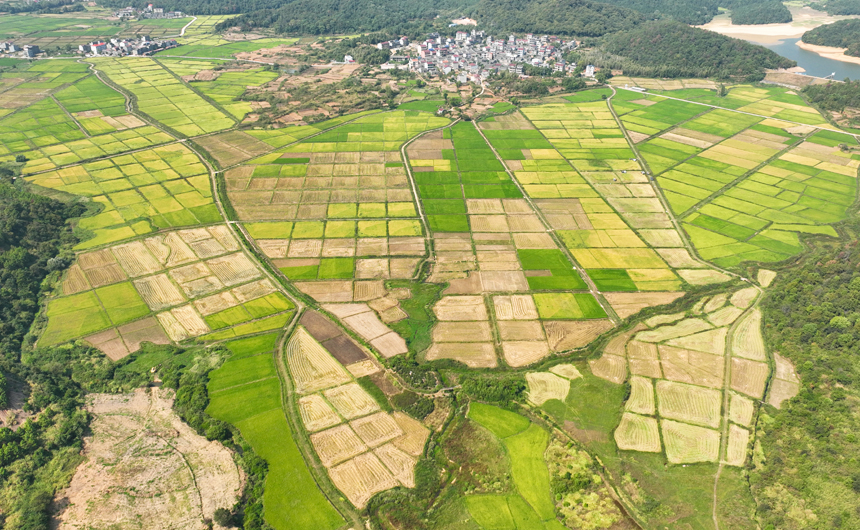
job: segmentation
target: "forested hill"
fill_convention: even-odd
[[[766,69],[795,67],[795,62],[780,56],[774,52],[763,47],[708,31],[691,27],[676,21],[666,20],[646,23],[630,31],[620,32],[606,37],[601,47],[605,52],[628,59],[625,63],[620,65],[628,75],[645,75],[659,77],[708,77],[761,79]]]
[[[600,0],[606,3],[635,10],[654,18],[672,18],[691,25],[702,25],[711,21],[719,12],[720,7],[731,9],[731,19],[733,24],[761,24],[790,22],[792,18],[787,8],[778,0]]]
[[[860,20],[844,20],[830,24],[820,26],[803,34],[801,40],[806,43],[815,45],[836,47],[841,48],[847,48],[845,54],[860,57]]]
[[[481,25],[492,33],[499,32],[542,33],[591,37],[629,29],[644,21],[645,17],[636,11],[603,3],[585,0],[480,0],[475,9],[474,15]]]
[[[418,20],[430,21],[438,15],[447,14],[455,16],[470,9],[476,0],[438,0],[431,2],[420,0],[295,0],[287,3],[279,1],[280,7],[257,10],[245,9],[245,13],[222,24],[218,29],[234,26],[238,26],[244,29],[263,27],[271,28],[280,33],[294,33],[315,35],[390,30]]]
[[[825,0],[819,4],[814,4],[813,7],[817,9],[823,10],[832,15],[860,15],[860,0]]]

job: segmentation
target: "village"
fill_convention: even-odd
[[[411,43],[405,38],[379,43],[378,48],[392,50],[392,62],[407,62],[401,68],[429,76],[448,76],[456,73],[456,80],[461,83],[473,82],[480,83],[493,74],[508,73],[522,76],[526,74],[525,67],[549,68],[564,75],[574,75],[577,65],[565,61],[564,54],[578,46],[577,40],[564,40],[555,36],[526,34],[523,38],[511,35],[506,38],[495,38],[481,30],[473,29],[469,32],[457,31],[454,38],[441,36],[437,33],[430,34],[425,41]],[[590,77],[594,75],[594,66],[588,65],[583,73]]]

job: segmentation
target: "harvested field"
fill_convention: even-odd
[[[740,425],[749,426],[752,422],[754,411],[754,405],[753,401],[745,397],[733,393],[731,396],[729,412],[729,416],[731,421]]]
[[[353,299],[352,281],[310,281],[295,283],[296,288],[320,302],[351,302]]]
[[[217,278],[226,285],[230,286],[246,282],[261,276],[262,274],[244,253],[239,252],[230,255],[210,260],[206,262],[209,267]]]
[[[655,402],[653,385],[650,379],[637,376],[630,377],[631,393],[625,405],[625,410],[638,414],[653,415],[655,411]]]
[[[74,264],[68,269],[62,285],[63,295],[69,295],[88,290],[90,286],[83,271],[78,264]]]
[[[579,371],[574,365],[570,364],[560,364],[554,366],[549,369],[550,372],[565,378],[569,380],[573,380],[582,377],[582,375]]]
[[[548,356],[550,352],[546,341],[508,341],[502,343],[502,348],[504,359],[509,366],[516,367],[526,366],[534,363]]]
[[[796,373],[794,367],[790,361],[778,353],[774,352],[775,370],[774,378],[780,379],[791,382],[799,383],[800,379]]]
[[[363,508],[371,497],[377,493],[394,487],[398,485],[397,481],[374,453],[366,453],[329,470],[329,475],[337,488],[342,491],[352,504],[358,508]]]
[[[370,341],[376,338],[391,332],[390,328],[380,321],[377,315],[368,307],[368,311],[345,317],[340,319],[350,328],[366,340]]]
[[[686,312],[682,312],[678,313],[668,314],[662,315],[658,315],[649,318],[643,321],[645,325],[651,328],[656,327],[660,325],[672,323],[678,321],[686,316]]]
[[[173,267],[192,262],[198,259],[194,253],[176,232],[171,232],[164,235],[158,235],[145,239],[144,243],[153,256],[165,267]]]
[[[383,282],[378,280],[376,281],[356,281],[354,287],[354,301],[367,301],[382,297],[386,294]]]
[[[380,369],[372,360],[368,359],[366,360],[347,365],[346,368],[355,378],[359,378],[381,372]]]
[[[777,276],[776,272],[765,269],[759,269],[757,276],[757,280],[759,284],[763,287],[767,288]]]
[[[339,425],[339,426],[310,435],[310,439],[313,446],[323,465],[329,467],[367,451],[367,447],[348,425]]]
[[[499,331],[499,335],[502,341],[542,341],[545,339],[543,329],[539,321],[498,321],[497,326]]]
[[[497,360],[494,347],[492,343],[441,343],[439,344],[433,344],[428,351],[426,356],[426,360],[430,361],[438,359],[451,359],[460,361],[472,368],[491,368],[497,366]]]
[[[285,349],[287,365],[296,386],[296,392],[301,394],[313,392],[346,383],[352,379],[348,372],[333,358],[325,348],[321,345],[302,327],[298,327],[287,343]]]
[[[666,447],[666,455],[669,462],[676,464],[704,462],[716,462],[719,456],[720,436],[719,431],[676,422],[669,420],[661,420],[662,437]]]
[[[674,381],[716,388],[722,388],[724,375],[725,361],[724,357],[691,350],[682,349],[660,344],[659,348],[662,370],[665,378]]]
[[[721,418],[721,391],[668,381],[657,381],[657,403],[659,414],[663,417],[718,428]]]
[[[643,342],[636,340],[632,340],[627,343],[626,351],[628,359],[654,360],[658,359],[658,350],[655,344]]]
[[[543,322],[549,346],[553,352],[558,352],[583,347],[590,343],[605,332],[614,327],[610,319],[602,320],[574,321],[547,321]]]
[[[68,488],[57,493],[59,528],[123,528],[160,529],[169,528],[199,530],[207,528],[204,519],[212,519],[216,509],[233,505],[241,494],[244,482],[243,474],[233,461],[232,453],[218,442],[206,440],[182,421],[172,410],[173,394],[165,389],[153,388],[123,395],[91,394],[87,397],[87,407],[93,415],[89,434],[85,437],[83,454],[86,459],[75,471]]]
[[[356,383],[351,383],[324,391],[324,395],[327,401],[333,405],[339,414],[348,420],[350,420],[373,413],[380,409],[379,405],[370,394],[369,394]]]
[[[161,263],[153,257],[143,242],[139,241],[133,242],[116,246],[111,249],[118,262],[129,277],[136,277],[156,272],[162,269]]]
[[[527,397],[530,402],[539,406],[552,399],[556,399],[563,402],[566,398],[570,389],[570,381],[549,372],[527,373],[526,378],[528,389]]]
[[[692,268],[703,267],[704,265],[692,258],[687,250],[682,248],[667,248],[663,249],[655,249],[671,268]]]
[[[727,306],[708,315],[707,317],[710,322],[716,326],[727,326],[736,320],[743,313],[742,309],[732,306]]]
[[[434,305],[433,310],[439,320],[444,321],[461,321],[488,320],[488,317],[483,297],[479,296],[449,296],[441,299]]]
[[[801,386],[797,383],[786,381],[779,379],[774,379],[769,389],[767,402],[779,410],[783,402],[792,398],[798,394]]]
[[[760,291],[754,287],[750,287],[734,292],[731,298],[731,303],[737,307],[744,309],[748,308],[758,295]]]
[[[692,285],[706,285],[725,282],[731,279],[729,276],[717,271],[706,269],[697,269],[691,270],[679,269],[675,271],[686,281]]]
[[[761,399],[763,395],[766,382],[770,370],[766,363],[758,362],[737,358],[732,358],[731,375],[731,389],[756,398]]]
[[[660,361],[656,360],[630,359],[628,361],[630,373],[634,375],[657,379],[662,378],[663,376],[661,369]]]
[[[536,320],[539,316],[532,296],[528,295],[512,295],[510,296],[493,296],[493,302],[497,320]]]
[[[596,376],[617,384],[621,384],[627,377],[627,368],[625,359],[620,356],[604,353],[598,360],[589,360],[589,365],[593,374]]]
[[[236,298],[241,303],[260,298],[276,291],[276,289],[268,279],[263,279],[237,287],[231,290],[231,292]]]
[[[118,332],[117,328],[113,328],[85,337],[83,340],[92,346],[100,350],[111,360],[116,361],[130,354],[130,352]]]
[[[757,307],[740,322],[736,328],[732,340],[732,355],[749,359],[761,361],[766,361],[766,353],[761,330],[761,311]]]
[[[333,409],[321,396],[315,394],[303,397],[298,400],[301,418],[306,429],[310,432],[315,432],[339,424],[342,420]]]
[[[370,344],[381,354],[386,358],[390,358],[394,356],[407,353],[408,349],[406,342],[400,335],[393,331],[390,332],[370,341]]]
[[[710,313],[715,311],[723,307],[727,301],[728,297],[725,293],[721,293],[714,296],[709,299],[706,299],[702,309],[706,313]]]
[[[375,414],[352,421],[350,425],[357,435],[370,447],[376,447],[388,442],[404,434],[396,421],[388,414],[384,412],[380,412]]]
[[[732,424],[729,429],[725,460],[726,465],[743,466],[747,455],[747,449],[749,442],[750,434],[748,430]]]
[[[493,338],[489,322],[477,322],[440,322],[433,328],[432,339],[434,343],[445,342],[491,342]]]
[[[151,310],[155,311],[185,302],[185,298],[179,290],[164,273],[132,281],[135,287]]]
[[[391,414],[405,434],[392,442],[397,448],[413,456],[418,456],[422,454],[426,441],[429,436],[430,432],[427,428],[418,421],[399,411],[397,411]]]
[[[415,487],[415,477],[414,470],[416,459],[399,449],[393,444],[387,444],[373,450],[373,452],[395,477],[399,483],[405,487],[410,488]]]
[[[670,303],[684,295],[684,292],[660,292],[638,293],[613,293],[603,293],[604,296],[618,315],[622,318],[626,318],[634,314],[647,307],[653,307],[663,305]]]
[[[619,449],[646,452],[660,452],[661,448],[660,436],[656,419],[632,414],[628,412],[623,414],[621,421],[614,434],[615,441]]]
[[[154,344],[169,344],[170,340],[165,334],[155,317],[150,317],[152,316],[117,327],[117,330],[128,348],[128,352],[134,352],[140,349],[141,342],[150,342]]]
[[[725,355],[725,345],[728,328],[722,327],[669,340],[666,344],[676,347],[700,351],[716,355]]]
[[[201,335],[210,331],[209,327],[196,311],[192,305],[186,305],[156,315],[160,323],[172,340],[178,342],[191,337],[195,337]]]
[[[694,318],[690,318],[681,321],[676,324],[664,326],[651,330],[641,332],[636,335],[636,339],[645,342],[662,342],[667,340],[692,334],[711,329],[713,326],[703,320]]]
[[[634,334],[645,329],[647,329],[645,325],[641,323],[637,323],[632,329],[616,335],[612,337],[604,348],[604,352],[616,355],[624,356],[628,353],[626,347],[628,342]]]

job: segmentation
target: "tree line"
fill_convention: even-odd
[[[815,45],[826,46],[841,48],[847,48],[844,54],[859,57],[860,57],[860,20],[843,20],[830,24],[820,26],[803,34],[801,40],[806,43]]]

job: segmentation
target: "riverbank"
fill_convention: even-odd
[[[856,64],[860,65],[860,57],[855,57],[847,55],[844,52],[847,48],[840,48],[816,45],[809,44],[798,40],[796,44],[800,48],[810,52],[815,53],[820,56],[829,59]]]
[[[789,7],[793,19],[791,23],[775,24],[751,25],[733,25],[728,14],[720,14],[707,24],[698,27],[728,36],[763,44],[773,44],[786,39],[799,38],[806,32],[819,26],[846,19],[859,18],[854,16],[831,16],[824,12],[807,7]]]

